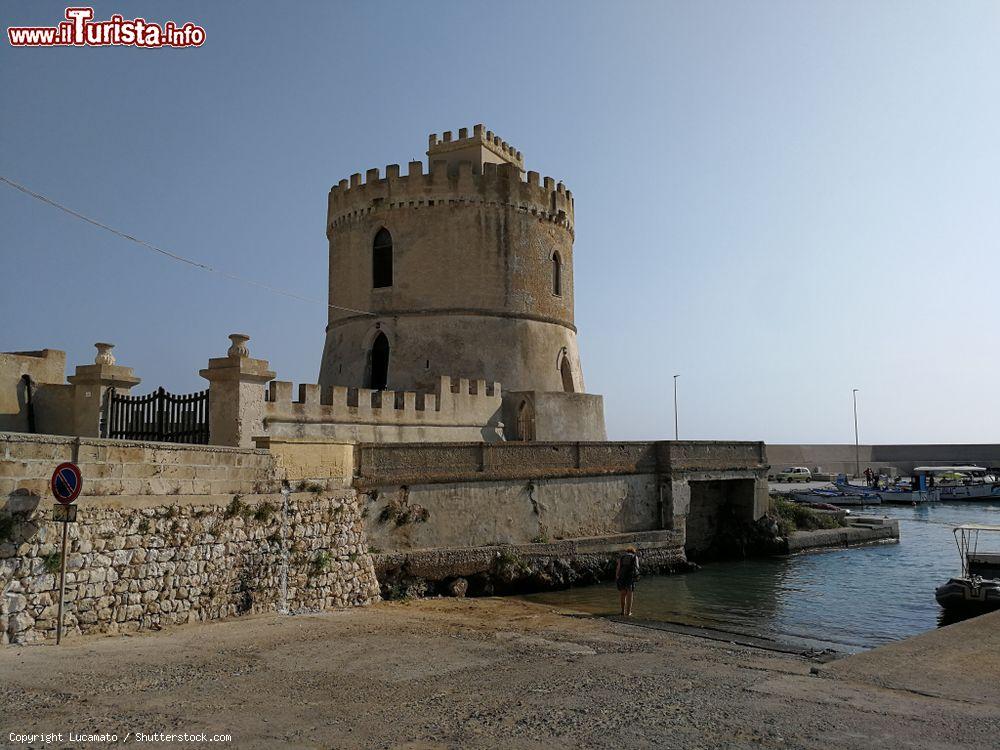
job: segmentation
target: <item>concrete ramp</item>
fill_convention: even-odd
[[[841,681],[867,684],[953,700],[1000,706],[1000,682],[995,678],[1000,672],[1000,611],[958,623],[867,652],[851,656],[819,667],[819,676]]]

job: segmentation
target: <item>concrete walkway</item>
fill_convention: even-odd
[[[997,687],[985,684],[997,675],[997,617],[967,623],[825,666],[793,655],[635,626],[602,618],[569,616],[565,611],[512,599],[426,599],[298,616],[260,615],[125,636],[69,638],[62,646],[0,647],[0,747],[42,747],[40,740],[9,739],[12,734],[68,731],[102,733],[208,732],[231,735],[231,741],[212,744],[166,741],[155,747],[312,748],[365,748],[554,750],[558,748],[668,748],[672,750],[798,750],[881,750],[997,747],[1000,725]],[[112,743],[63,740],[45,746],[110,748]]]
[[[866,684],[928,696],[1000,707],[1000,616],[1000,611],[931,631],[899,642],[818,667],[820,676],[836,680]]]

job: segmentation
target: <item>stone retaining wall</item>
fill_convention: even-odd
[[[79,438],[17,433],[0,433],[0,499],[13,494],[40,497],[50,497],[49,481],[54,467],[65,460],[79,464],[85,479],[84,492],[85,496],[185,495],[256,494],[279,491],[280,479],[273,456],[263,450],[89,438]]]
[[[175,503],[140,508],[129,502],[88,501],[81,504],[68,547],[65,634],[126,632],[264,611],[331,608],[369,604],[378,598],[378,586],[367,547],[355,493],[342,490],[336,494],[302,493],[235,498],[227,504],[205,504],[200,498],[182,497]],[[0,642],[28,643],[54,637],[56,625],[61,524],[52,521],[52,505],[45,504],[30,513],[17,513],[4,517],[0,546]]]
[[[270,610],[316,609],[368,604],[378,599],[378,585],[369,553],[357,494],[339,481],[291,481],[291,490],[280,491],[287,474],[268,451],[0,433],[0,643],[30,643],[54,637],[56,625],[62,524],[54,521],[49,478],[58,462],[77,460],[84,475],[84,493],[77,502],[77,522],[69,525],[65,621],[65,634],[124,632]]]

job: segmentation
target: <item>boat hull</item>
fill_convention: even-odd
[[[846,494],[857,494],[867,499],[875,498],[877,502],[889,504],[903,504],[908,505],[939,501],[941,498],[939,490],[918,491],[904,490],[885,490],[858,486],[847,483],[835,483],[836,488]]]
[[[987,611],[1000,609],[1000,581],[994,580],[980,580],[976,581],[966,578],[953,578],[936,589],[935,597],[939,605],[946,609],[976,610]]]
[[[805,491],[792,492],[792,496],[796,502],[808,503],[823,503],[838,506],[859,506],[880,504],[881,500],[877,497],[865,497],[859,494],[813,492]]]
[[[944,486],[938,489],[942,501],[961,501],[996,500],[1000,501],[1000,484],[978,484],[974,485]]]

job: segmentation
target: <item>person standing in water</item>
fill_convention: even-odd
[[[627,617],[631,617],[635,585],[639,577],[639,564],[636,547],[630,545],[619,558],[617,563],[615,576],[617,589],[620,593],[621,615]]]

